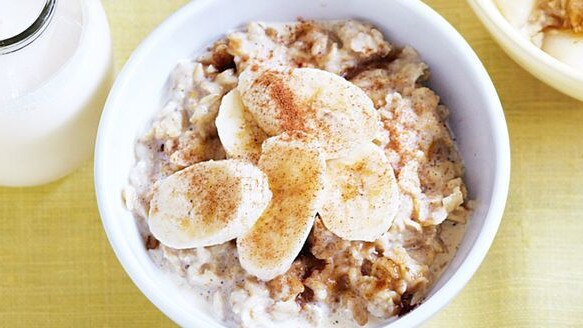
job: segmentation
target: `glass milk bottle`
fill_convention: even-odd
[[[68,174],[91,156],[99,117],[112,81],[111,41],[106,15],[99,0],[0,0],[0,186],[26,186],[37,185],[53,181]]]

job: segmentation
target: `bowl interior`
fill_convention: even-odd
[[[394,322],[395,326],[408,326],[425,320],[450,301],[469,279],[481,262],[495,235],[503,210],[508,186],[509,162],[508,138],[503,114],[498,98],[490,80],[474,53],[454,29],[439,16],[419,1],[403,0],[388,1],[368,0],[301,0],[297,1],[277,0],[268,1],[254,0],[198,0],[190,3],[176,13],[150,35],[132,56],[120,74],[110,95],[100,125],[96,149],[95,168],[96,192],[105,229],[118,258],[135,283],[153,303],[180,325],[214,327],[220,326],[185,288],[155,266],[148,256],[131,213],[125,209],[121,197],[121,191],[128,181],[128,173],[134,162],[134,141],[145,129],[155,112],[159,110],[165,101],[165,87],[171,71],[179,60],[191,58],[227,32],[241,27],[250,21],[292,21],[300,17],[308,19],[363,19],[376,25],[392,43],[399,45],[411,45],[418,50],[431,69],[431,84],[451,111],[450,123],[466,165],[466,178],[472,199],[478,200],[478,205],[469,223],[468,231],[454,260],[431,291],[426,301],[415,310]]]

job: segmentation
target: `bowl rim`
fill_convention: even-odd
[[[471,7],[478,15],[486,27],[493,26],[508,39],[520,48],[514,51],[520,51],[528,60],[549,69],[550,73],[555,72],[576,83],[583,85],[583,72],[574,69],[570,66],[547,53],[534,44],[523,35],[513,26],[508,21],[499,10],[494,0],[468,0]],[[490,30],[494,37],[498,37],[494,31]],[[483,12],[483,15],[478,14]]]
[[[419,325],[427,320],[448,304],[464,288],[484,259],[494,239],[503,215],[507,197],[510,179],[510,147],[507,127],[501,103],[489,75],[476,54],[462,36],[441,16],[422,1],[394,0],[409,10],[415,11],[429,19],[431,24],[444,31],[452,41],[456,51],[462,51],[467,65],[479,81],[487,103],[484,110],[492,124],[494,153],[496,157],[492,198],[484,218],[484,223],[466,257],[448,280],[428,299],[411,312],[388,324],[392,327],[409,327]],[[95,148],[94,179],[98,207],[105,232],[118,260],[133,282],[150,301],[169,318],[181,326],[190,326],[194,324],[188,320],[185,312],[173,306],[175,303],[171,296],[160,292],[155,281],[145,273],[125,242],[124,234],[114,226],[114,206],[109,192],[105,188],[103,172],[107,157],[101,154],[106,154],[105,135],[109,133],[109,122],[115,119],[115,109],[129,78],[139,66],[142,54],[147,53],[163,38],[168,30],[172,30],[189,18],[191,12],[204,8],[206,3],[221,0],[198,0],[189,2],[172,14],[144,39],[134,51],[120,72],[110,92],[100,121]]]

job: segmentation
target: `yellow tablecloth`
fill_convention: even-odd
[[[510,132],[512,151],[512,183],[505,216],[494,244],[482,266],[462,293],[443,311],[427,323],[428,327],[567,326],[583,326],[583,104],[558,93],[535,79],[509,59],[493,41],[463,0],[428,0],[429,4],[449,20],[465,37],[480,56],[493,79],[504,105]],[[100,222],[94,197],[91,162],[87,164],[70,176],[50,185],[26,189],[0,189],[0,326],[8,327],[19,326],[110,326],[137,327],[170,326],[174,325],[144,297],[125,274],[110,248]],[[187,0],[103,0],[109,16],[113,36],[116,68],[120,69],[137,44],[160,22]]]

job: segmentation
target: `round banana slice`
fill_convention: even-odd
[[[248,69],[241,74],[238,87],[244,104],[255,119],[259,127],[271,136],[290,131],[302,131],[317,137],[321,143],[327,159],[340,157],[359,144],[373,140],[379,124],[379,115],[370,99],[363,90],[338,75],[322,70],[310,68],[285,69],[281,68],[260,69]]]
[[[269,188],[267,176],[252,164],[237,160],[222,160],[197,163],[168,177],[155,185],[150,206],[148,222],[152,234],[165,245],[178,249],[191,248],[219,244],[234,239],[248,231],[254,224],[269,204],[272,194]]]
[[[502,14],[507,19],[510,24],[519,29],[525,26],[528,22],[530,16],[532,12],[535,7],[537,0],[496,0],[495,2],[497,6]]]
[[[303,246],[314,223],[315,217],[323,199],[323,185],[326,165],[325,160],[316,143],[306,141],[309,137],[302,133],[284,134],[266,140],[263,145],[263,152],[260,158],[258,166],[267,174],[273,195],[271,203],[251,230],[237,240],[239,259],[242,266],[247,272],[263,280],[269,280],[287,271]]]
[[[222,99],[218,115],[215,122],[220,140],[229,158],[234,158],[246,160],[256,164],[261,153],[261,144],[268,137],[255,122],[251,114],[245,108],[243,104],[238,90],[234,89],[225,95]]]
[[[552,56],[578,70],[583,72],[583,33],[575,33],[567,31],[555,30],[549,30],[545,32],[542,49]]]
[[[348,240],[374,241],[390,228],[399,208],[399,188],[393,171],[382,149],[371,142],[354,149],[345,157],[327,162],[326,199],[320,213],[321,218],[326,227],[332,232],[342,238]]]

